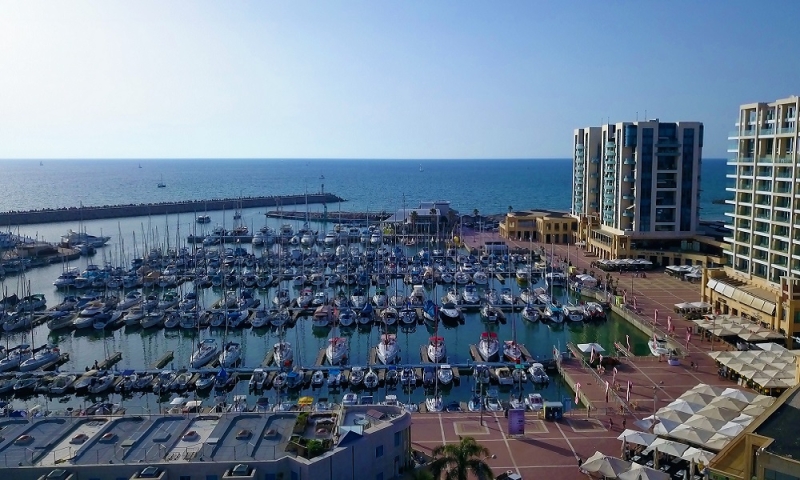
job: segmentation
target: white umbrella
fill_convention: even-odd
[[[715,397],[720,395],[726,389],[722,387],[711,386],[706,384],[699,384],[693,388],[692,391]],[[734,353],[733,351],[729,353]]]
[[[687,402],[704,406],[709,404],[709,402],[715,398],[715,395],[711,395],[698,392],[693,390],[689,390],[680,396],[679,399],[687,401]]]
[[[688,445],[663,438],[657,438],[645,451],[645,453],[656,449],[660,452],[675,457],[680,457],[689,447]]]
[[[693,447],[691,447],[685,451],[681,458],[687,461],[692,461],[696,463],[700,463],[707,464],[715,457],[715,454],[711,452]]]
[[[759,395],[749,403],[753,406],[757,406],[768,407],[772,405],[775,401],[775,397],[768,396],[764,395]]]
[[[732,422],[738,423],[744,426],[748,425],[752,422],[754,417],[750,415],[743,413],[739,415],[739,416],[732,420]]]
[[[623,433],[618,436],[618,440],[622,440],[628,443],[633,444],[645,446],[649,446],[657,437],[654,435],[649,433],[626,429]]]
[[[725,424],[724,426],[717,430],[717,434],[718,433],[728,436],[733,437],[737,435],[744,430],[744,426],[742,424],[732,421]]]
[[[730,421],[737,417],[741,412],[720,407],[712,405],[708,405],[702,409],[697,412],[698,415],[702,415],[707,417],[712,418],[726,422]]]
[[[694,414],[705,406],[705,403],[704,405],[689,402],[683,399],[677,399],[666,406],[665,408],[686,413],[690,414]]]
[[[593,347],[596,353],[601,353],[605,351],[603,347],[597,343],[586,343],[584,344],[577,344],[578,349],[583,353],[590,353]]]
[[[580,466],[586,471],[592,473],[598,473],[606,477],[616,478],[618,474],[626,471],[630,468],[631,463],[617,458],[608,456],[598,451],[588,459]]]
[[[699,445],[703,445],[713,437],[714,432],[684,424],[683,424],[670,431],[670,437],[685,441]]]
[[[749,402],[729,397],[720,396],[712,400],[708,405],[720,406],[718,407],[726,408],[730,410],[739,411],[743,410],[745,407],[749,405]]]
[[[744,409],[740,412],[751,416],[756,417],[762,413],[766,410],[766,406],[756,405],[750,405]]]
[[[628,471],[620,473],[616,478],[620,480],[670,480],[670,476],[665,472],[634,463]]]
[[[687,420],[693,416],[693,414],[682,411],[676,410],[671,409],[667,407],[663,407],[656,412],[656,416],[660,419],[672,420],[676,422],[683,422]]]
[[[679,421],[674,421],[669,419],[663,418],[659,418],[659,422],[653,427],[653,433],[657,435],[669,435],[670,432],[683,423]]]
[[[729,442],[732,438],[721,434],[716,434],[707,442],[703,445],[708,449],[718,451],[723,449]]]

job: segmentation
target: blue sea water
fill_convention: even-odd
[[[41,164],[37,161],[2,161],[0,211],[77,206],[90,206],[268,195],[295,194],[325,190],[348,200],[340,209],[352,211],[395,211],[405,206],[412,207],[425,200],[449,200],[455,209],[467,214],[477,208],[483,213],[504,213],[511,205],[515,210],[531,208],[569,210],[572,184],[570,159],[496,160],[239,160],[188,160],[46,160]],[[725,205],[712,205],[712,200],[725,198],[725,160],[705,159],[702,168],[702,219],[722,221]],[[167,188],[156,188],[162,178]]]

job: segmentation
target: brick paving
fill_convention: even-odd
[[[621,433],[623,417],[631,429],[635,420],[648,416],[699,383],[738,388],[736,384],[718,376],[715,363],[707,354],[710,350],[731,347],[719,342],[711,343],[694,334],[680,365],[672,366],[653,357],[635,357],[624,359],[618,370],[616,381],[621,387],[618,394],[624,401],[627,382],[633,383],[630,401],[622,412],[612,393],[609,404],[605,400],[605,380],[611,381],[612,373],[609,369],[599,377],[584,367],[578,359],[566,360],[562,366],[573,382],[581,383],[581,396],[597,408],[588,412],[576,410],[559,422],[546,422],[535,418],[533,413],[527,413],[526,435],[518,438],[507,436],[507,421],[502,414],[484,414],[486,427],[480,427],[478,414],[469,413],[417,414],[413,418],[412,441],[414,448],[427,453],[438,444],[458,441],[459,434],[473,437],[489,448],[496,458],[487,460],[497,474],[510,470],[519,472],[523,478],[551,478],[568,479],[587,478],[577,469],[577,456],[586,459],[597,450],[610,455],[620,456],[621,442],[615,439]],[[675,330],[675,340],[686,346],[685,331],[694,324],[674,312],[674,303],[700,301],[700,284],[682,281],[661,271],[655,271],[644,277],[635,277],[629,273],[613,272],[611,276],[618,287],[632,293],[637,299],[638,317],[652,324],[655,310],[660,312],[655,328],[665,333],[667,315],[671,315]],[[589,265],[596,257],[586,256],[581,249],[573,246],[507,241],[511,248],[545,248],[547,255],[567,259],[580,270],[594,270],[604,281],[606,273]],[[504,240],[496,233],[465,231],[462,238],[469,247],[476,248],[488,241]],[[698,365],[697,370],[690,367],[692,362]]]

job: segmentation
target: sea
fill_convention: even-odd
[[[434,200],[446,200],[460,213],[470,214],[476,209],[483,215],[500,215],[509,210],[538,209],[569,210],[572,184],[570,159],[492,160],[275,160],[202,159],[198,160],[52,160],[0,161],[0,211],[20,211],[53,208],[167,202],[255,196],[330,192],[346,200],[332,205],[290,206],[284,210],[311,211],[327,210],[331,224],[311,223],[312,228],[323,232],[333,227],[337,212],[392,212]],[[114,331],[50,332],[45,324],[27,332],[3,333],[0,341],[8,348],[21,343],[56,344],[71,357],[59,370],[80,372],[117,351],[123,355],[116,369],[147,369],[167,352],[175,352],[169,368],[185,367],[199,338],[213,337],[242,343],[244,368],[257,368],[280,335],[275,331],[264,329],[186,331],[153,330],[125,327]],[[51,284],[66,267],[86,268],[90,263],[129,266],[131,259],[145,254],[151,247],[172,248],[185,246],[187,235],[218,225],[233,227],[233,212],[206,212],[213,220],[205,227],[196,224],[194,213],[32,225],[3,225],[0,229],[23,236],[55,243],[70,229],[111,236],[110,243],[91,257],[83,257],[67,265],[55,264],[0,279],[3,294],[45,293],[49,307],[60,302],[64,295]],[[486,325],[477,313],[467,313],[464,325],[450,329],[440,328],[437,334],[445,338],[449,363],[470,364],[469,346],[476,343],[482,332],[493,329],[501,339],[517,338],[534,356],[551,356],[554,348],[564,351],[566,343],[597,342],[608,350],[629,336],[635,354],[648,354],[647,337],[613,313],[606,323],[552,327],[541,323],[529,324],[515,314],[509,314],[506,323],[493,328]],[[82,408],[99,400],[123,404],[129,411],[154,412],[172,399],[151,393],[109,394],[94,397],[52,397],[41,395],[8,398],[19,408],[40,406],[51,411]],[[723,220],[726,207],[715,202],[727,197],[725,190],[727,167],[725,159],[704,159],[702,166],[701,220]],[[301,320],[284,335],[294,345],[296,366],[313,369],[319,350],[325,346],[331,331],[311,329],[310,320]],[[421,348],[433,333],[431,326],[418,325],[415,330],[398,332],[402,364],[419,364]],[[570,401],[572,388],[554,373],[548,386],[520,385],[500,390],[501,397],[538,391],[548,400]],[[350,341],[350,364],[366,366],[370,348],[376,344],[381,332],[375,327],[369,330],[344,330]],[[265,217],[266,209],[243,209],[241,222],[253,231],[266,224],[276,229],[286,221]],[[264,395],[275,401],[302,396],[323,397],[336,401],[347,391],[329,391],[325,388],[287,393],[268,390]],[[465,375],[460,384],[440,389],[445,401],[467,401],[476,387],[471,377]],[[407,402],[421,402],[428,393],[421,387],[409,390],[399,387],[371,392],[378,401],[390,393]],[[223,293],[211,288],[197,292],[202,304],[210,307]],[[256,399],[244,381],[238,384],[230,395],[247,395],[252,405]],[[491,288],[511,287],[518,294],[517,282],[492,279]],[[275,290],[256,292],[261,301],[269,304]],[[562,301],[579,302],[565,291],[555,291]],[[440,299],[445,291],[441,287],[428,293]],[[181,293],[186,293],[193,287],[184,283]],[[409,255],[416,253],[416,247],[406,247]],[[408,288],[400,282],[395,288]]]

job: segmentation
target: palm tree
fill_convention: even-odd
[[[409,476],[409,480],[434,480],[433,476],[427,469],[423,468],[418,468],[411,471]]]
[[[434,478],[448,480],[467,480],[469,474],[475,475],[479,479],[486,480],[494,478],[493,472],[485,460],[490,454],[487,448],[477,443],[473,437],[465,437],[457,444],[451,444],[441,445],[435,448],[432,453],[433,460],[429,466]]]
[[[473,215],[476,221],[479,215],[479,211],[476,207],[473,211]]]
[[[513,212],[513,208],[510,204],[508,207],[508,213],[512,213]]]

